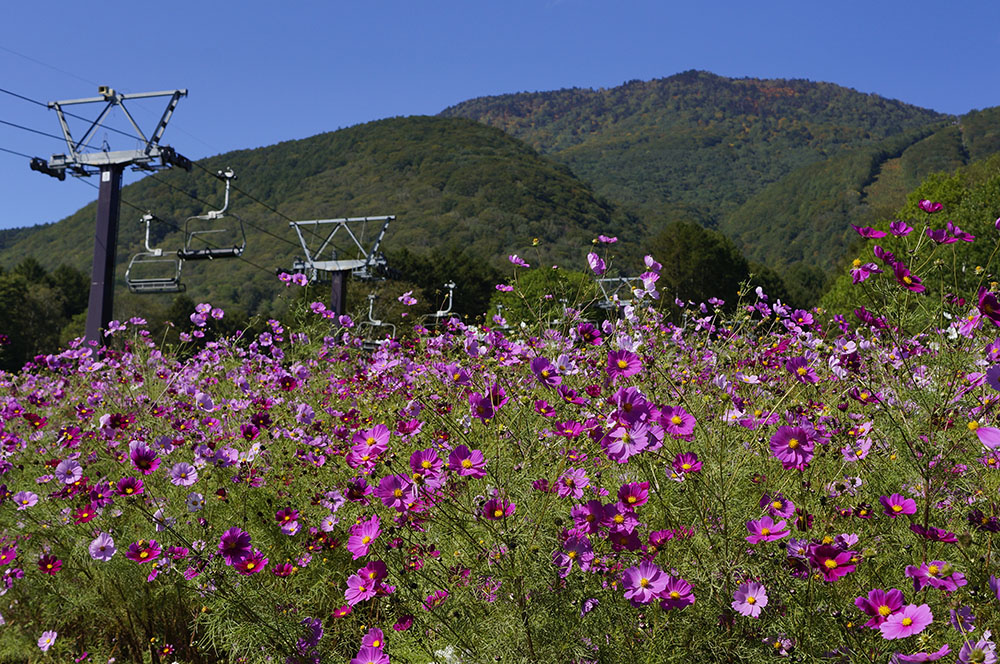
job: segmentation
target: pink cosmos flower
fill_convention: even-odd
[[[265,569],[268,563],[268,559],[259,550],[254,549],[251,554],[233,566],[241,575],[249,575],[254,574]]]
[[[141,564],[147,563],[159,557],[161,550],[156,540],[147,541],[141,540],[131,544],[125,554],[128,559]]]
[[[906,222],[899,220],[890,222],[889,229],[894,236],[901,237],[905,236],[912,232],[913,228],[906,224]]]
[[[997,295],[983,287],[978,290],[977,301],[977,305],[978,309],[982,315],[990,319],[996,326],[1000,326],[1000,300],[998,300]]]
[[[678,473],[696,473],[700,471],[702,467],[702,462],[698,460],[697,454],[692,452],[684,452],[676,455],[672,463],[673,469]]]
[[[530,368],[533,373],[541,384],[547,387],[555,387],[562,382],[562,378],[559,374],[557,368],[553,365],[551,361],[543,357],[536,357],[530,363]]]
[[[363,645],[356,656],[350,660],[350,664],[390,664],[390,660],[387,654],[380,648]]]
[[[556,485],[558,496],[566,498],[579,499],[583,497],[583,489],[589,485],[590,481],[584,469],[570,467],[560,477]]]
[[[762,542],[774,541],[784,538],[790,533],[786,528],[786,521],[783,520],[775,523],[770,516],[765,516],[758,520],[751,520],[746,523],[746,527],[751,534],[744,539],[753,545]]]
[[[731,604],[732,608],[742,615],[748,617],[755,618],[759,617],[763,608],[767,606],[768,602],[768,598],[765,587],[761,584],[756,582],[745,582],[733,593],[734,600]]]
[[[666,589],[668,576],[658,567],[649,561],[644,561],[637,566],[629,568],[623,573],[623,583],[625,590],[625,598],[630,600],[634,605],[645,604],[650,602]]]
[[[760,507],[766,509],[772,517],[791,518],[795,511],[795,507],[794,503],[783,496],[783,494],[779,493],[773,495],[765,493],[762,497],[759,503]]]
[[[414,499],[412,495],[412,484],[408,476],[403,474],[387,476],[381,479],[378,487],[375,492],[376,496],[380,498],[385,506],[393,508],[400,512],[405,511]]]
[[[353,607],[357,603],[371,599],[376,596],[376,582],[365,578],[357,574],[353,574],[347,580],[347,589],[345,592],[345,599],[349,606]]]
[[[815,383],[820,380],[814,369],[810,367],[807,360],[803,357],[795,357],[786,361],[785,365],[786,369],[790,372],[797,381],[804,383]]]
[[[606,270],[606,264],[595,252],[589,252],[587,258],[588,265],[597,276],[603,275]]]
[[[950,653],[950,645],[944,644],[940,649],[932,653],[923,652],[911,654],[895,653],[893,657],[890,661],[890,664],[903,664],[913,662],[926,662],[935,661]]]
[[[910,604],[904,607],[899,611],[890,615],[879,627],[884,639],[891,640],[908,637],[920,633],[933,622],[933,614],[927,604],[917,605]]]
[[[913,579],[914,590],[918,591],[929,585],[934,588],[949,592],[955,591],[959,587],[966,585],[967,581],[962,573],[953,571],[953,567],[948,562],[935,560],[923,563],[918,567],[912,565],[905,567],[905,575]]]
[[[516,254],[508,255],[509,262],[518,267],[528,268],[530,265]]]
[[[854,224],[850,224],[853,229],[862,237],[871,239],[875,239],[884,237],[888,234],[884,231],[880,231],[869,227],[860,227]]]
[[[47,652],[54,643],[58,635],[56,631],[44,631],[42,635],[38,640],[37,644],[42,652]]]
[[[921,199],[918,204],[920,209],[927,213],[935,213],[941,211],[943,208],[943,204],[938,202],[933,202],[929,200],[925,199]]]
[[[516,505],[504,499],[494,498],[486,502],[482,509],[482,516],[489,520],[498,520],[507,517],[512,516],[516,510]]]

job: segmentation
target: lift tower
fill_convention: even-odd
[[[67,146],[67,154],[53,154],[48,161],[34,157],[30,164],[30,168],[64,181],[66,171],[77,178],[100,174],[91,281],[85,334],[87,341],[103,342],[102,328],[106,328],[113,315],[113,293],[122,175],[127,165],[139,170],[153,171],[175,166],[191,171],[192,163],[168,146],[161,146],[159,142],[179,100],[188,94],[186,90],[122,94],[106,86],[99,86],[98,97],[49,102],[48,107],[56,111]],[[82,151],[108,115],[115,108],[120,109],[135,132],[135,138],[143,145],[130,150],[86,152]],[[170,97],[167,107],[149,138],[144,134],[124,105],[125,100]],[[63,107],[90,103],[105,103],[104,108],[79,141],[73,140]]]

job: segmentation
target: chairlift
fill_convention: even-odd
[[[612,309],[631,304],[631,300],[633,287],[633,283],[640,280],[635,277],[611,277],[607,278],[598,278],[596,281],[601,291],[602,299],[596,305],[603,309]],[[627,299],[622,299],[621,294],[628,294]]]
[[[221,209],[210,211],[206,214],[189,217],[185,223],[185,246],[177,252],[179,257],[184,260],[211,260],[217,258],[235,258],[241,256],[246,246],[246,237],[243,222],[238,216],[225,214],[229,206],[231,182],[237,177],[231,168],[217,173],[217,177],[225,181],[225,199]],[[229,222],[228,227],[218,228],[221,219]]]
[[[443,309],[439,310],[434,313],[423,316],[420,322],[436,326],[444,319],[450,316],[452,312],[453,300],[453,292],[457,285],[453,281],[449,281],[442,286],[448,290],[446,305]]]
[[[388,337],[394,339],[396,332],[396,326],[390,323],[386,323],[379,319],[375,319],[373,315],[373,305],[374,301],[377,297],[375,293],[371,293],[367,296],[369,301],[368,316],[368,320],[359,323],[358,328],[359,334],[363,337],[362,346],[367,350],[373,350],[385,342],[386,338],[384,336],[378,340],[375,336],[379,330],[386,329],[390,330]]]
[[[180,282],[182,265],[182,259],[164,254],[161,248],[150,247],[150,224],[157,217],[146,212],[139,222],[145,224],[145,251],[135,254],[131,259],[125,273],[126,284],[132,293],[177,293],[186,291],[186,285]]]

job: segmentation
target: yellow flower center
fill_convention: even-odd
[[[503,516],[503,510],[498,508],[494,510],[494,516],[495,518],[499,518]]]
[[[401,489],[398,488],[393,491],[393,496],[396,498],[401,498],[403,493]]]
[[[775,510],[781,509],[783,505],[781,501],[773,501],[771,505],[773,509],[777,509]]]
[[[852,267],[856,269],[860,267],[862,263],[860,259],[856,258],[852,261]]]
[[[761,528],[761,535],[766,536],[770,535],[771,532],[769,528],[763,527],[765,528]]]
[[[249,570],[251,570],[255,567],[255,563],[251,561],[246,564],[246,568]]]
[[[973,420],[974,421],[971,421],[967,424],[968,430],[973,432],[977,430],[980,426],[978,422]]]
[[[623,359],[619,359],[621,360],[618,360],[617,365],[619,369],[626,369],[628,366],[628,362]]]
[[[470,459],[465,459],[461,461],[461,466],[466,469],[471,468],[473,465]]]
[[[371,537],[367,535],[366,535],[362,537],[362,544],[366,545],[370,543],[371,539]]]
[[[645,588],[649,586],[649,580],[645,578],[642,578],[639,583],[641,587]]]
[[[933,576],[938,574],[940,570],[938,566],[936,565],[930,565],[927,571],[928,575],[929,575]]]
[[[683,465],[682,463],[682,469],[685,470],[690,470],[692,467],[692,465],[688,463],[684,463]]]
[[[828,569],[834,569],[838,567],[838,564],[836,560],[832,559],[828,559],[824,562],[824,566]]]
[[[884,604],[878,607],[878,611],[879,615],[885,617],[891,614],[891,610],[889,606]]]
[[[912,625],[913,621],[910,617],[906,617],[902,619],[901,624],[904,626],[908,626]]]
[[[568,551],[566,555],[572,560],[576,560],[578,553],[575,551]]]
[[[898,505],[892,505],[891,509],[892,509],[893,512],[898,513],[902,511],[904,506],[896,504]]]
[[[432,465],[431,461],[427,460],[425,460],[421,462],[421,467],[424,469],[429,469],[433,466]]]
[[[142,551],[139,555],[140,558],[144,558],[148,557],[149,553],[148,551]]]
[[[680,598],[680,593],[677,591],[672,591],[669,593],[671,598],[676,600]]]
[[[807,374],[808,370],[806,367],[800,367],[796,369],[796,373],[801,376],[803,376]]]
[[[903,282],[907,285],[911,285],[913,282],[912,278],[908,275],[903,277]]]
[[[368,436],[365,441],[368,446],[372,446],[376,444],[376,439],[372,436]]]
[[[748,596],[746,599],[746,603],[752,605],[754,605],[757,601],[757,599],[753,596]]]
[[[679,415],[675,415],[671,417],[670,421],[675,425],[679,425],[682,423],[682,419]]]
[[[791,449],[796,449],[799,445],[799,441],[795,438],[791,438],[788,442],[788,447]]]

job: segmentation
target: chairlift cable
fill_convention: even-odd
[[[12,150],[6,148],[0,147],[0,151],[1,151],[24,158],[33,159],[34,157],[23,153]]]
[[[19,129],[51,138],[58,140],[62,143],[66,142],[65,137],[52,134],[20,125],[15,123],[4,120],[0,120],[0,124],[7,125]],[[100,151],[102,150],[91,145],[83,144],[85,145],[75,147],[85,147]]]

